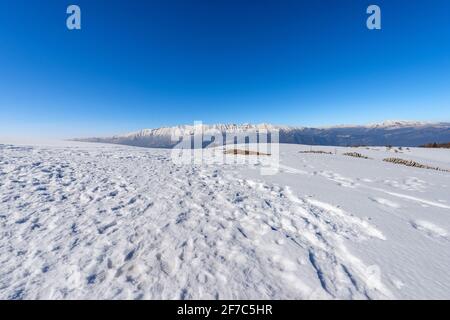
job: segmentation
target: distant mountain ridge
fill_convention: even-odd
[[[389,145],[398,146],[413,147],[431,143],[445,143],[450,142],[450,122],[433,123],[413,121],[386,121],[382,123],[366,125],[344,125],[318,128],[283,126],[268,124],[224,124],[202,125],[203,134],[207,136],[215,136],[228,134],[232,136],[244,136],[265,130],[269,132],[279,130],[279,143],[318,145],[343,146],[365,145],[370,146],[384,146]],[[195,134],[195,125],[181,125],[180,126],[146,129],[126,134],[109,137],[98,137],[74,140],[78,141],[108,143],[154,148],[171,148],[177,145],[181,139]],[[214,141],[207,141],[203,146],[207,146]]]

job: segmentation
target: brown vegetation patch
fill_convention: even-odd
[[[420,147],[427,148],[450,148],[450,142],[448,143],[431,143],[420,146]]]
[[[248,150],[236,149],[229,149],[225,151],[225,154],[243,155],[245,155],[270,156],[270,154],[268,154],[260,152]]]
[[[428,169],[435,170],[439,171],[450,172],[450,170],[444,169],[437,167],[430,166],[421,164],[417,162],[409,160],[406,160],[398,158],[386,158],[382,161],[398,164],[399,164],[412,167]]]
[[[332,154],[332,152],[319,151],[315,151],[311,150],[312,151],[299,151],[299,153],[305,153],[320,154]]]
[[[342,155],[349,156],[359,158],[365,159],[369,159],[369,157],[368,157],[356,152],[347,152],[349,153],[345,153]]]

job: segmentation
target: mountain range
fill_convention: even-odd
[[[325,127],[297,127],[266,124],[224,124],[202,125],[203,134],[206,138],[203,147],[214,145],[214,139],[210,137],[225,136],[225,143],[231,143],[236,140],[230,140],[229,137],[240,139],[247,136],[263,131],[274,132],[279,129],[279,143],[317,145],[342,146],[385,146],[389,145],[396,146],[415,147],[429,143],[445,143],[450,142],[450,122],[433,123],[412,121],[386,121],[382,123],[363,125],[344,125]],[[193,125],[181,125],[172,127],[165,127],[154,129],[145,129],[127,134],[108,137],[100,137],[73,139],[77,141],[107,143],[153,148],[173,148],[184,138],[197,134]]]

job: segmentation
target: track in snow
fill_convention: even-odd
[[[396,298],[383,277],[379,266],[366,262],[350,249],[346,243],[383,242],[387,237],[372,222],[344,210],[315,196],[299,195],[289,187],[241,176],[234,166],[177,166],[171,162],[169,151],[102,146],[88,147],[20,147],[0,145],[0,222],[2,233],[0,239],[0,298],[7,299],[62,299],[85,298],[120,299],[281,299],[285,298],[296,299],[367,299]],[[354,187],[355,183],[340,175],[325,172],[323,176],[345,187]],[[414,228],[437,234],[440,228],[417,220],[411,224]],[[377,204],[395,208],[389,200],[374,197]]]

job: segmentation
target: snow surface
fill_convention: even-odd
[[[0,299],[308,299],[373,299],[450,298],[450,173],[403,166],[381,161],[387,157],[397,157],[450,170],[450,151],[437,149],[410,149],[313,147],[333,154],[298,153],[312,148],[304,145],[280,145],[281,172],[272,176],[260,176],[260,164],[178,165],[171,160],[171,151],[166,149],[148,149],[124,146],[65,142],[45,145],[0,145]],[[371,158],[364,159],[345,156],[344,152],[358,152]]]

